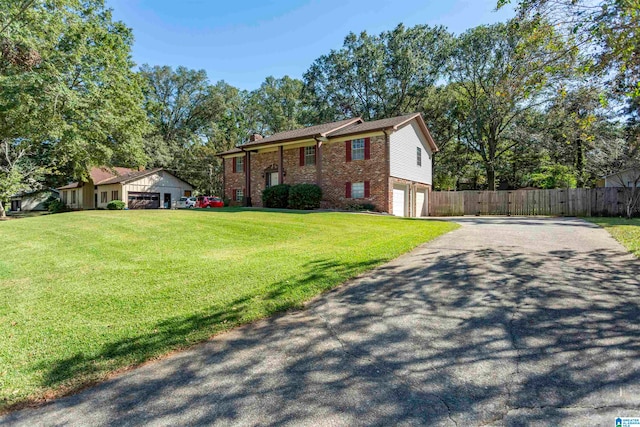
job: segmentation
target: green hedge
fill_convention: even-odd
[[[262,199],[264,207],[271,208],[288,208],[288,203],[290,190],[290,186],[286,184],[280,184],[265,189],[262,193]]]
[[[295,184],[289,190],[288,207],[292,209],[298,209],[307,210],[319,208],[322,197],[322,191],[320,187],[314,184]]]
[[[122,210],[124,209],[126,205],[125,202],[124,202],[120,200],[113,200],[107,204],[107,209],[110,210]]]

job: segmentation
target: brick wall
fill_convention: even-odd
[[[276,150],[275,152],[259,153],[251,153],[251,191],[252,205],[258,207],[262,207],[262,192],[266,186],[266,179],[263,175],[265,170],[275,165],[275,170],[277,170],[279,153]]]
[[[300,148],[296,148],[292,149],[284,149],[283,154],[284,161],[283,164],[286,175],[283,181],[288,184],[294,184],[303,183],[316,184],[317,176],[317,170],[316,165],[300,166]]]
[[[244,189],[246,185],[245,177],[245,173],[241,171],[234,173],[233,170],[233,164],[234,158],[225,158],[224,161],[225,178],[224,181],[224,196],[230,199],[232,205],[241,205],[243,202],[237,202],[233,201],[236,189]]]
[[[322,177],[323,203],[324,207],[346,207],[352,204],[371,203],[375,205],[378,210],[386,211],[385,206],[387,183],[386,169],[387,165],[385,143],[385,136],[375,136],[370,138],[370,159],[346,161],[346,142],[329,142],[324,144],[322,148]],[[346,182],[363,182],[370,181],[370,197],[365,199],[346,199]]]

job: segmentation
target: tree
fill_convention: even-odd
[[[598,139],[595,144],[594,149],[589,152],[589,163],[593,173],[599,176],[607,176],[623,188],[626,215],[629,219],[640,207],[640,145],[637,139],[627,139],[619,130],[614,128],[612,131],[611,139]]]
[[[181,66],[174,70],[167,66],[154,66],[142,65],[140,73],[145,82],[145,106],[152,128],[145,138],[145,148],[151,166],[165,167],[192,184],[200,191],[211,194],[220,194],[222,185],[222,164],[215,154],[233,147],[248,136],[243,109],[245,95],[223,81],[212,86],[204,70],[191,70]]]
[[[514,123],[528,111],[544,104],[544,91],[554,73],[563,68],[555,61],[554,54],[560,48],[551,36],[553,32],[550,27],[533,29],[525,23],[510,23],[476,27],[464,33],[458,38],[452,55],[449,73],[450,82],[456,91],[457,110],[463,139],[468,146],[481,157],[485,169],[488,188],[493,191],[496,186],[496,172],[500,159],[523,141],[512,132]]]
[[[139,82],[132,70],[130,55],[132,39],[131,31],[121,23],[113,21],[110,10],[106,9],[102,0],[22,1],[0,0],[0,144],[13,152],[12,168],[29,169],[25,164],[35,164],[37,170],[46,170],[53,175],[62,170],[78,179],[85,178],[91,165],[110,165],[115,157],[126,159],[132,166],[142,160],[142,136],[146,125]],[[32,184],[27,174],[15,185],[27,188]],[[2,167],[7,168],[8,163],[5,157]]]
[[[401,24],[392,30],[373,37],[364,31],[358,36],[351,32],[345,39],[343,48],[322,56],[315,61],[304,75],[305,91],[305,101],[315,113],[309,121],[316,123],[329,121],[347,117],[362,116],[365,120],[389,117],[418,110],[423,104],[424,97],[442,76],[447,59],[451,35],[442,27],[431,27],[424,25],[406,28]]]
[[[591,54],[593,61],[592,71],[602,75],[613,74],[617,92],[636,98],[640,97],[640,25],[640,0],[518,0],[517,7],[520,19],[530,19],[537,23],[549,22],[564,30],[564,33],[575,37],[578,45],[583,46],[583,50]],[[512,0],[498,0],[497,4],[500,8]]]
[[[302,101],[302,93],[303,85],[302,81],[285,76],[279,79],[269,75],[258,89],[248,94],[244,108],[252,115],[251,133],[258,133],[262,135],[268,135],[298,128],[304,125],[305,115],[305,107]]]

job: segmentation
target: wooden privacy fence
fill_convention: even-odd
[[[626,190],[622,188],[598,188],[594,189],[567,189],[533,190],[483,191],[453,191],[431,192],[430,215],[435,216],[480,215],[539,215],[562,216],[626,216]]]

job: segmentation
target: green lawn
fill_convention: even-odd
[[[603,227],[617,240],[631,252],[640,258],[640,219],[636,218],[632,219],[616,218],[600,218],[595,217],[587,219],[590,221]]]
[[[297,307],[315,295],[457,227],[453,223],[402,219],[382,216],[334,213],[271,212],[236,209],[207,211],[89,211],[28,218],[0,223],[0,369],[0,409],[28,400],[59,394],[106,377],[108,373],[201,341],[218,332],[284,310]]]

